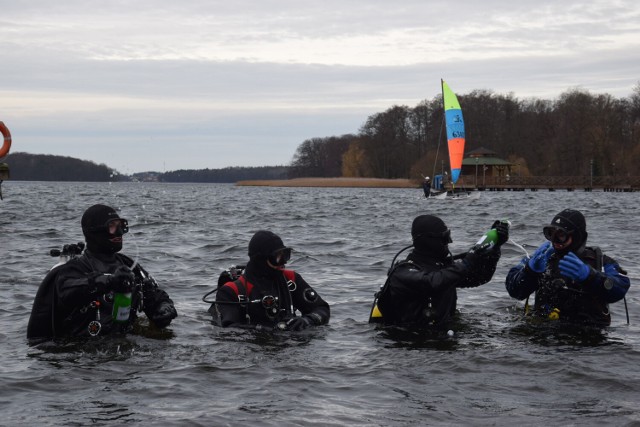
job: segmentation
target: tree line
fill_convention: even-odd
[[[616,176],[638,176],[637,167],[640,162],[640,82],[629,97],[619,99],[607,94],[595,95],[580,89],[571,89],[561,94],[556,100],[518,99],[511,94],[503,95],[486,90],[476,90],[458,97],[463,113],[466,131],[466,152],[481,148],[489,149],[518,166],[517,173],[526,176]],[[105,165],[68,157],[38,154],[14,153],[5,158],[11,169],[11,180],[71,181],[127,181],[145,176],[161,182],[198,182],[231,183],[243,180],[262,180],[301,177],[359,177],[420,179],[421,175],[432,175],[436,164],[449,166],[441,94],[430,100],[424,100],[414,107],[395,105],[366,119],[357,133],[309,139],[298,145],[290,166],[233,167],[218,169],[180,170],[162,173],[124,175]]]
[[[145,172],[128,175],[123,174],[105,165],[70,157],[54,155],[32,154],[18,152],[8,155],[3,161],[10,165],[10,179],[21,181],[85,181],[94,182],[127,181],[137,180],[141,181],[215,183],[232,183],[243,180],[273,180],[286,179],[289,174],[289,166],[237,167],[231,167],[218,169],[179,170],[162,173],[156,172]]]
[[[103,164],[97,164],[93,162],[70,157],[53,155],[37,154],[32,154],[17,152],[8,155],[3,161],[10,165],[10,179],[21,181],[86,181],[99,182],[116,181],[121,180],[120,175],[113,169]]]
[[[176,183],[181,182],[212,183],[233,183],[244,180],[275,180],[286,179],[288,175],[288,167],[284,166],[265,166],[261,167],[230,167],[219,169],[179,170],[159,174],[158,181],[165,182],[172,182]]]
[[[510,94],[502,95],[486,90],[475,90],[468,94],[458,96],[465,122],[466,138],[465,153],[480,148],[490,149],[517,166],[521,175],[546,176],[612,175],[635,176],[640,159],[640,82],[629,97],[618,99],[608,94],[595,95],[580,89],[571,89],[561,94],[557,100],[519,99]],[[448,163],[446,136],[443,121],[442,97],[439,95],[430,100],[424,100],[414,107],[394,105],[385,111],[369,116],[356,134],[308,139],[298,146],[291,163],[290,176],[403,178],[419,179],[422,174],[431,175],[436,161]]]

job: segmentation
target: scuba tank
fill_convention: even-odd
[[[112,316],[114,322],[122,323],[128,321],[129,319],[132,301],[132,292],[126,293],[114,293],[113,301],[113,305]]]
[[[117,323],[124,323],[129,321],[130,313],[132,305],[132,292],[120,293],[114,291],[113,299],[112,320]],[[153,281],[149,276],[147,272],[140,267],[136,260],[130,268],[132,272],[137,270],[142,278],[144,284],[144,281],[149,279]]]

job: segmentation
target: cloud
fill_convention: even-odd
[[[309,138],[355,133],[368,116],[397,104],[413,106],[440,93],[439,80],[444,77],[458,94],[481,88],[526,97],[554,98],[574,86],[625,98],[638,82],[637,65],[640,61],[640,4],[631,1],[555,2],[462,1],[455,4],[438,1],[329,1],[318,3],[267,0],[259,2],[169,1],[105,2],[68,1],[52,2],[4,2],[0,19],[0,49],[3,53],[3,69],[0,84],[0,119],[9,125],[14,136],[13,151],[70,155],[106,164],[127,173],[145,170],[287,164],[300,143]]]

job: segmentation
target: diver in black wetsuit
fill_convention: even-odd
[[[255,233],[249,244],[249,261],[244,272],[238,279],[224,283],[218,288],[215,302],[208,308],[216,324],[225,327],[230,326],[248,328],[276,328],[284,330],[300,330],[328,323],[330,316],[330,307],[296,271],[284,269],[292,250],[284,245],[280,237],[269,231],[262,230]],[[295,315],[297,311],[301,312],[299,316]]]
[[[457,303],[457,288],[476,287],[490,281],[495,271],[500,255],[500,246],[508,240],[509,227],[507,222],[496,221],[493,226],[497,231],[498,239],[496,244],[487,246],[474,246],[468,253],[453,257],[447,245],[452,242],[450,231],[441,219],[432,215],[421,215],[414,219],[412,226],[413,249],[406,259],[392,266],[386,283],[381,291],[377,293],[377,307],[381,314],[381,318],[372,316],[370,322],[398,325],[428,326],[444,324],[454,315]]]
[[[113,208],[98,204],[87,209],[83,215],[81,222],[87,248],[82,255],[52,269],[41,283],[35,298],[27,330],[27,338],[32,339],[46,339],[70,336],[92,336],[129,331],[139,311],[143,311],[155,326],[165,328],[177,315],[173,302],[165,291],[161,290],[153,278],[139,265],[133,266],[133,260],[119,252],[122,248],[122,237],[128,230],[128,221],[120,217]],[[114,298],[119,294],[131,295],[131,306],[126,305],[113,317]]]

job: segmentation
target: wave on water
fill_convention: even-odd
[[[634,193],[526,192],[484,192],[479,199],[453,203],[423,199],[420,189],[300,188],[238,187],[228,185],[120,183],[42,183],[9,181],[4,184],[0,213],[2,251],[0,327],[3,425],[267,425],[509,425],[521,423],[594,424],[639,424],[640,377],[632,369],[640,364],[640,305],[634,289],[640,278],[640,241],[635,222],[640,206]],[[56,261],[48,251],[83,240],[79,221],[84,209],[97,202],[117,207],[130,224],[123,251],[147,269],[174,300],[179,314],[167,332],[153,330],[143,316],[134,334],[84,341],[49,342],[30,347],[24,337],[33,298],[41,279]],[[421,331],[379,327],[366,323],[374,294],[383,283],[393,255],[409,244],[412,218],[427,213],[441,216],[452,230],[452,252],[467,251],[497,218],[512,221],[511,238],[517,245],[505,244],[494,279],[483,287],[458,291],[458,317],[450,329]],[[623,302],[612,305],[613,321],[609,328],[595,329],[533,322],[522,317],[523,303],[509,298],[503,283],[509,268],[542,243],[542,227],[562,208],[578,208],[586,214],[590,243],[601,247],[627,269],[633,285],[626,299],[631,323],[627,324]],[[297,333],[276,333],[218,328],[213,325],[202,296],[215,287],[219,273],[232,265],[246,263],[248,240],[259,229],[273,230],[294,250],[291,265],[332,305],[330,325]]]

